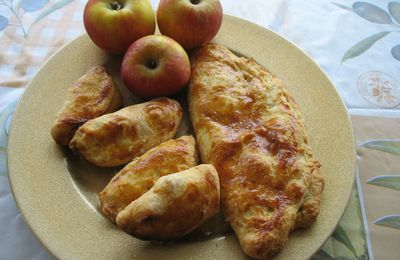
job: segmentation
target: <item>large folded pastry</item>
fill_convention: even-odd
[[[130,162],[134,157],[139,156],[153,147],[161,143],[174,137],[180,123],[182,116],[182,110],[178,102],[167,98],[160,98],[143,103],[126,107],[116,112],[108,114],[102,116],[88,121],[80,127],[79,127],[69,145],[71,149],[79,151],[83,157],[97,166],[106,167],[118,166]]]
[[[151,149],[139,157],[137,157],[114,176],[102,192],[99,193],[100,207],[102,211],[111,221],[115,222],[116,215],[133,201],[141,196],[150,189],[159,178],[166,175],[182,171],[188,169],[197,165],[197,155],[195,141],[192,136],[185,136],[167,141]]]
[[[188,97],[190,113],[202,162],[213,164],[218,172],[221,185],[221,202],[225,217],[234,230],[245,253],[250,256],[259,259],[265,259],[278,253],[287,242],[290,231],[296,227],[306,227],[314,221],[319,212],[320,197],[323,187],[323,179],[319,172],[320,165],[313,157],[305,129],[303,117],[297,104],[278,79],[252,59],[238,57],[221,45],[209,44],[197,51],[193,58],[193,65]]]
[[[92,119],[107,113],[113,112],[118,109],[122,104],[121,96],[111,77],[107,73],[104,68],[100,66],[96,66],[89,70],[70,87],[68,91],[67,97],[61,110],[58,114],[51,131],[53,139],[60,145],[68,145],[78,127],[90,119]]]
[[[200,225],[206,220],[213,216],[219,211],[220,199],[220,188],[218,175],[214,167],[208,164],[202,164],[184,171],[164,176],[158,179],[151,189],[129,205],[117,215],[116,222],[118,226],[126,232],[138,238],[145,240],[154,240],[165,241],[177,239],[185,235]]]

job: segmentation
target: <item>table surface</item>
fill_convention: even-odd
[[[336,230],[319,251],[314,255],[312,259],[397,259],[400,252],[400,204],[398,199],[400,187],[400,134],[398,130],[400,126],[400,1],[373,1],[363,2],[344,0],[323,1],[319,0],[298,1],[294,0],[265,1],[261,0],[220,0],[225,13],[242,18],[271,29],[294,43],[312,57],[325,71],[341,95],[350,114],[357,142],[358,166],[354,188],[348,207]],[[6,160],[8,130],[16,105],[27,84],[47,58],[65,44],[84,32],[82,17],[85,0],[0,0],[0,235],[0,259],[52,259],[52,257],[37,240],[25,223],[16,206],[9,187]],[[151,0],[152,5],[155,10],[159,1]]]

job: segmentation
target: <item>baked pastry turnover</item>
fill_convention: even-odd
[[[117,215],[116,222],[118,226],[126,232],[138,238],[145,240],[155,240],[164,241],[173,240],[181,237],[190,232],[219,211],[220,197],[220,189],[218,175],[215,169],[212,165],[203,164],[184,171],[159,178],[151,189],[129,205]]]
[[[103,213],[114,223],[117,214],[133,201],[141,196],[150,189],[159,178],[166,175],[182,171],[188,169],[197,165],[197,155],[195,141],[192,136],[185,136],[167,141],[151,149],[139,157],[137,157],[114,176],[102,192],[99,193],[100,207]]]
[[[320,165],[314,158],[309,145],[303,118],[299,106],[283,86],[282,82],[252,59],[238,57],[226,48],[215,44],[210,44],[199,49],[193,58],[192,71],[188,96],[190,113],[202,162],[214,165],[219,175],[221,186],[221,202],[225,217],[238,237],[241,247],[247,255],[259,259],[266,259],[278,253],[287,242],[290,231],[297,227],[305,227],[314,222],[319,212],[320,198],[324,181],[319,169]]]
[[[53,139],[60,145],[68,145],[78,127],[90,119],[92,119],[107,113],[113,112],[121,107],[122,103],[122,99],[120,94],[111,77],[110,77],[102,66],[96,66],[88,71],[69,88],[67,96],[63,106],[58,114],[51,131]]]
[[[173,138],[176,133],[182,117],[182,110],[179,103],[171,99],[165,98],[159,98],[143,103],[126,107],[116,112],[108,114],[102,116],[88,121],[77,130],[69,145],[71,149],[79,151],[82,156],[89,161],[98,166],[105,167],[112,167],[128,163],[134,158],[141,155],[150,149],[167,140]]]

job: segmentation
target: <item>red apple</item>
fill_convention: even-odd
[[[86,31],[94,43],[99,47],[110,53],[117,54],[123,54],[132,43],[143,36],[154,34],[155,30],[155,20],[154,13],[149,0],[89,0],[85,6],[83,18]]]
[[[161,33],[174,39],[186,49],[191,49],[196,48],[212,40],[217,33],[222,23],[223,11],[219,0],[161,0],[158,7],[157,14],[157,23]]]
[[[123,59],[121,67],[121,76],[124,83],[131,92],[137,96],[147,98],[172,95],[176,93],[186,85],[190,76],[190,62],[187,54],[183,48],[174,40],[166,36],[158,35],[151,35],[142,38],[133,43],[128,49]]]

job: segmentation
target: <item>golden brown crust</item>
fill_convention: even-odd
[[[166,98],[160,98],[143,103],[126,107],[116,112],[99,117],[88,121],[77,130],[69,145],[71,149],[79,151],[87,160],[98,166],[105,167],[111,167],[121,165],[130,162],[134,157],[142,155],[143,153],[165,141],[174,137],[180,123],[182,116],[182,110],[180,106],[176,101]]]
[[[220,196],[218,175],[214,167],[210,165],[203,164],[178,173],[172,174],[159,178],[151,189],[139,198],[131,203],[122,211],[117,215],[116,222],[118,226],[126,232],[138,238],[146,240],[161,240],[159,241],[173,240],[182,237],[197,227],[206,220],[216,214],[219,210]]]
[[[95,66],[88,71],[69,88],[67,97],[61,110],[58,114],[51,131],[53,139],[60,145],[68,145],[78,127],[90,119],[92,119],[107,113],[113,112],[122,106],[122,99],[119,91],[112,79],[102,66]]]
[[[115,175],[103,191],[99,193],[100,207],[103,213],[113,222],[119,212],[132,202],[149,190],[160,177],[188,169],[197,165],[197,155],[195,141],[192,136],[184,136],[179,138],[167,141],[149,150],[141,156],[136,158]]]
[[[316,219],[319,214],[320,205],[321,197],[324,186],[324,177],[320,174],[319,169],[320,165],[316,162],[316,168],[312,172],[312,174],[309,187],[306,193],[302,204],[297,214],[295,226],[294,229],[301,228],[306,228],[313,224],[316,220]]]
[[[284,88],[282,82],[251,59],[237,57],[224,47],[212,43],[201,48],[194,56],[188,99],[191,118],[196,135],[199,150],[203,162],[213,164],[219,173],[221,185],[221,201],[225,217],[234,230],[245,253],[255,258],[265,259],[279,252],[287,242],[289,233],[293,229],[298,211],[306,194],[310,194],[309,187],[313,176],[323,182],[322,177],[319,172],[319,163],[313,159],[311,148],[309,147],[302,116],[298,105]],[[319,200],[313,200],[313,207],[319,208]],[[310,213],[306,218],[312,217]]]

